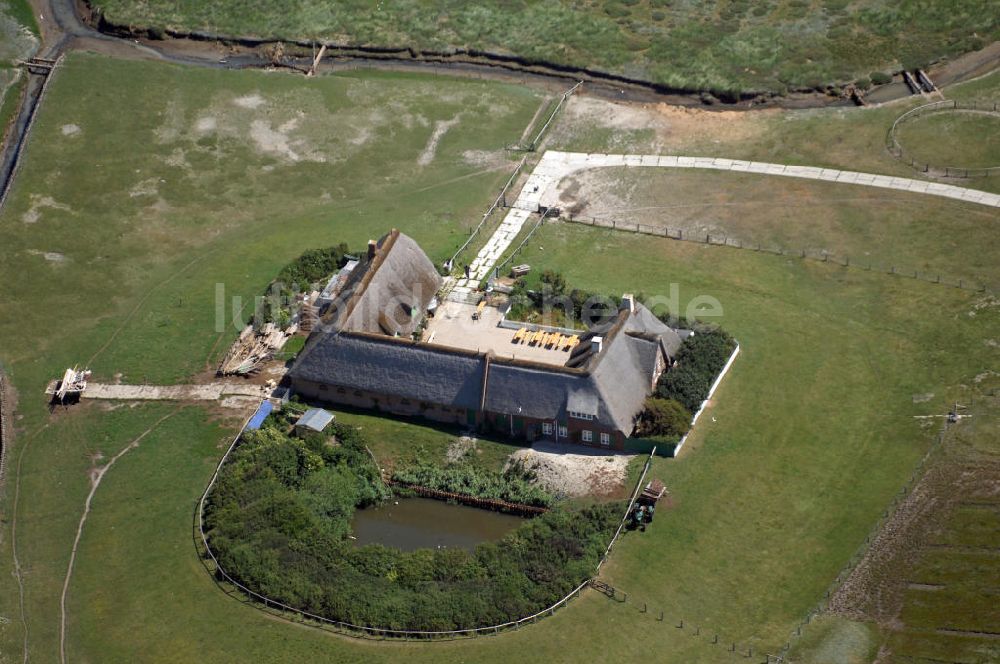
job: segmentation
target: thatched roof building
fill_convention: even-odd
[[[486,426],[529,438],[546,437],[619,447],[633,431],[636,419],[661,372],[672,362],[682,338],[630,296],[625,296],[616,318],[586,333],[562,367],[411,340],[410,335],[415,330],[442,281],[431,263],[411,238],[395,230],[374,245],[345,288],[347,299],[324,317],[324,324],[314,331],[290,373],[294,390],[316,399],[433,418],[473,426]]]

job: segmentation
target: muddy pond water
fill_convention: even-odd
[[[524,523],[525,519],[512,515],[426,498],[395,498],[384,505],[356,511],[351,526],[357,545],[380,544],[408,551],[424,548],[460,548],[471,550],[481,542],[497,540]]]

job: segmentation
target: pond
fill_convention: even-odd
[[[356,511],[351,526],[357,545],[380,544],[408,551],[424,548],[462,548],[470,551],[480,542],[497,540],[524,523],[524,519],[520,517],[428,498],[397,498],[384,505]]]

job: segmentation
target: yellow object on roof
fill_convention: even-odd
[[[481,300],[478,304],[476,309],[477,313],[481,313],[484,309],[486,305],[486,301],[485,300]]]
[[[568,350],[574,347],[579,344],[579,335],[574,335],[565,339],[563,350]]]
[[[518,343],[524,339],[527,332],[527,328],[522,327],[517,330],[513,336],[512,342]]]
[[[560,343],[562,334],[554,332],[549,335],[545,342],[546,347],[554,346],[558,347]]]
[[[545,336],[545,332],[541,330],[537,330],[531,337],[529,341],[530,344],[536,344],[542,341]]]

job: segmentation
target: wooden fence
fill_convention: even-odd
[[[445,491],[423,486],[387,479],[386,484],[416,493],[422,496],[442,500],[453,501],[458,503],[491,510],[523,515],[538,515],[548,512],[549,508],[505,501],[497,499],[482,498],[471,495]]]
[[[222,590],[232,596],[239,596],[254,607],[291,622],[295,622],[354,637],[370,639],[453,640],[500,634],[536,622],[540,619],[552,615],[578,595],[593,581],[594,577],[585,579],[565,596],[553,604],[531,615],[512,621],[490,626],[455,630],[400,630],[374,627],[335,620],[305,611],[270,598],[247,587],[227,573],[211,549],[204,527],[204,509],[206,501],[211,492],[226,461],[239,442],[242,433],[249,417],[233,439],[219,463],[199,500],[195,515],[195,545],[206,567]],[[622,521],[597,566],[598,572],[621,533],[652,460],[650,453]]]
[[[809,249],[791,249],[768,246],[722,235],[650,225],[612,219],[603,219],[590,216],[570,216],[559,218],[562,221],[596,227],[648,235],[681,241],[733,248],[835,264],[845,267],[877,272],[939,284],[970,291],[981,292],[989,290],[985,284],[973,280],[943,275],[937,272],[921,271],[891,264],[873,262],[869,257],[861,260],[824,251]]]
[[[915,119],[940,112],[961,111],[980,113],[1000,116],[1000,106],[996,103],[989,104],[981,103],[961,103],[954,100],[943,100],[919,106],[899,116],[893,123],[886,135],[886,149],[896,158],[906,163],[916,170],[932,176],[943,177],[968,178],[988,177],[1000,174],[1000,165],[983,168],[972,168],[934,165],[919,161],[908,154],[898,139],[898,128]]]

